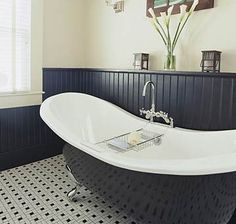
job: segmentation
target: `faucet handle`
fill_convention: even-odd
[[[168,113],[166,112],[160,111],[160,112],[163,116],[168,117]]]
[[[140,116],[144,114],[145,111],[143,107],[142,109],[138,110],[140,111]]]

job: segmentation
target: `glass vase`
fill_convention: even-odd
[[[165,70],[175,71],[176,69],[176,56],[172,53],[174,52],[171,52],[167,53],[165,60],[164,67]]]

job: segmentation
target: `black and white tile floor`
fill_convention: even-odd
[[[69,223],[94,224],[94,223],[101,224],[111,223],[118,224],[138,224],[133,220],[128,218],[124,211],[119,210],[112,204],[104,200],[84,187],[81,189],[76,198],[76,202],[69,202],[66,196],[67,192],[73,188],[74,184],[68,176],[65,167],[65,163],[62,155],[54,157],[23,166],[0,172],[0,223],[3,224],[7,223],[12,224],[23,223],[27,224],[32,223],[49,224],[47,223],[65,224]]]

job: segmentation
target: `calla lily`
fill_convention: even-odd
[[[156,28],[156,29],[160,29],[158,27],[157,19],[155,15],[154,10],[151,8],[148,9],[148,10],[152,17],[151,22]]]
[[[165,12],[160,12],[161,17],[164,24],[167,25],[168,25],[167,16]]]
[[[194,1],[189,11],[190,14],[193,12],[199,3],[199,0],[194,0]]]
[[[170,17],[171,17],[174,6],[173,4],[172,6],[168,8],[167,13],[167,25],[169,25],[170,21]]]
[[[167,14],[169,18],[172,14],[172,10],[173,12],[174,5],[172,5],[172,6],[168,8],[167,13]]]
[[[151,15],[152,17],[156,19],[156,17],[153,9],[151,8],[149,8],[148,11]]]
[[[184,18],[187,12],[187,5],[184,4],[180,6],[180,20],[181,22]]]
[[[166,41],[167,37],[162,25],[161,24],[158,20],[155,14],[153,9],[151,8],[148,9],[148,10],[152,17],[151,22],[152,24],[160,35],[164,43],[165,45],[166,43]]]

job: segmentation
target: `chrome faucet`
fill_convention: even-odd
[[[150,122],[153,122],[153,119],[154,117],[161,118],[168,124],[170,124],[171,127],[174,127],[174,122],[173,118],[169,117],[168,114],[168,113],[162,111],[156,112],[155,111],[155,86],[153,82],[151,81],[147,81],[149,82],[146,82],[143,89],[142,96],[145,97],[146,95],[146,90],[148,85],[151,85],[152,90],[151,101],[151,109],[149,110],[145,110],[144,108],[140,109],[140,115],[145,115],[145,118],[150,120]]]
[[[145,111],[148,113],[146,113],[146,117],[148,120],[149,118],[152,123],[153,121],[153,119],[155,116],[154,112],[155,114],[155,86],[153,82],[151,81],[147,81],[149,82],[146,82],[143,88],[142,96],[145,97],[146,95],[146,90],[148,85],[150,84],[151,86],[152,92],[151,99],[152,105],[151,103],[151,108],[149,111]],[[144,114],[145,114],[144,108],[142,109],[140,110],[141,115]],[[142,110],[142,113],[141,111]]]

